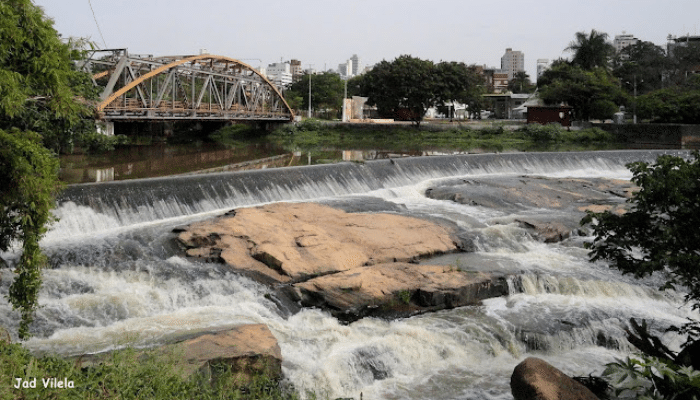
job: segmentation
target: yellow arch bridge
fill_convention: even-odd
[[[98,119],[105,121],[207,120],[216,121],[238,121],[283,122],[293,120],[294,114],[277,87],[249,65],[232,58],[206,54],[191,56],[154,57],[150,55],[131,55],[124,49],[92,51],[80,67],[92,74],[94,83],[103,89],[96,110]]]

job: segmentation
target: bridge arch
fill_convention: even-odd
[[[99,118],[105,120],[190,119],[276,121],[288,121],[294,118],[293,111],[278,88],[264,76],[247,64],[229,57],[206,54],[191,56],[154,57],[150,56],[130,56],[125,51],[118,57],[113,57],[107,61],[95,62],[103,65],[104,71],[92,74],[95,81],[109,77],[96,108]]]

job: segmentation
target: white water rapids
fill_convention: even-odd
[[[137,205],[119,204],[107,207],[69,199],[62,202],[56,212],[60,219],[42,243],[53,265],[45,272],[33,337],[25,344],[35,352],[71,354],[98,352],[130,345],[146,347],[185,333],[246,323],[263,323],[269,326],[282,348],[284,377],[300,392],[313,391],[321,396],[372,399],[510,399],[509,379],[514,367],[528,355],[543,358],[570,375],[600,374],[606,363],[634,351],[623,335],[630,318],[646,319],[658,333],[671,324],[683,324],[693,313],[683,302],[681,293],[657,291],[658,280],[639,281],[622,275],[603,264],[590,264],[581,243],[587,238],[577,237],[553,245],[535,240],[502,211],[425,198],[425,189],[441,180],[458,177],[513,174],[564,177],[600,177],[630,179],[630,173],[618,157],[592,153],[578,159],[534,157],[513,160],[504,155],[497,168],[466,163],[454,168],[412,166],[393,176],[378,176],[379,184],[350,171],[341,182],[338,178],[318,178],[319,170],[298,169],[297,175],[314,170],[314,176],[285,184],[238,187],[231,186],[189,202],[165,195]],[[306,309],[292,316],[269,299],[267,288],[217,265],[195,262],[179,256],[170,233],[173,227],[222,213],[230,209],[275,201],[322,200],[341,198],[361,203],[367,195],[405,206],[408,214],[426,214],[447,218],[480,234],[476,252],[445,255],[425,262],[439,262],[466,269],[490,271],[509,276],[510,296],[485,300],[483,304],[392,321],[365,319],[344,326],[321,310]],[[18,316],[3,297],[0,301],[0,324],[16,333]],[[1,294],[6,295],[13,274],[2,268]],[[114,188],[134,194],[132,186],[124,184]],[[549,214],[550,209],[529,210],[530,215]],[[665,339],[678,346],[680,339],[666,333]],[[210,183],[196,182],[205,193]]]

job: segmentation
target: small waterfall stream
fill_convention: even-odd
[[[322,396],[374,399],[510,399],[509,378],[514,366],[531,354],[548,360],[568,374],[583,375],[602,372],[604,364],[633,350],[623,334],[630,318],[646,319],[658,333],[671,324],[681,324],[694,313],[683,302],[683,293],[657,291],[657,277],[639,281],[622,275],[600,263],[588,263],[582,237],[555,244],[543,244],[510,220],[509,212],[425,198],[426,187],[464,177],[522,175],[629,178],[625,163],[637,160],[653,161],[658,154],[683,152],[617,151],[613,152],[476,155],[416,158],[199,176],[177,177],[70,186],[63,194],[55,213],[59,218],[42,243],[52,265],[45,272],[33,338],[25,344],[36,353],[55,352],[68,355],[103,351],[126,346],[151,346],[188,332],[245,323],[268,324],[282,347],[284,376],[300,391],[313,390]],[[171,228],[220,214],[233,208],[283,201],[324,201],[341,199],[362,208],[369,197],[400,205],[406,214],[443,217],[474,233],[477,252],[444,255],[425,262],[447,264],[466,269],[490,271],[508,276],[509,296],[486,300],[482,304],[392,321],[367,318],[345,326],[320,310],[307,309],[292,315],[269,298],[267,288],[217,265],[182,258],[172,240]],[[0,301],[0,324],[16,333],[18,316],[2,297]],[[9,269],[1,269],[0,291],[6,295],[12,277]],[[529,212],[544,216],[552,210],[540,209]],[[679,339],[667,333],[666,339],[679,344]],[[17,255],[4,254],[11,264]]]

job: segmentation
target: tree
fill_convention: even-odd
[[[469,109],[479,111],[482,104],[482,95],[484,91],[483,79],[479,74],[475,66],[469,66],[460,62],[440,62],[435,67],[435,104],[446,104],[454,101],[468,105]]]
[[[379,114],[386,117],[412,120],[418,127],[427,109],[435,104],[437,89],[436,82],[435,65],[430,61],[412,57],[408,55],[402,55],[391,62],[383,61],[378,64],[370,71],[366,73],[362,82],[361,90],[368,98],[368,104],[377,106]]]
[[[588,213],[581,223],[591,223],[596,220],[593,226],[594,241],[589,245],[591,260],[607,260],[615,268],[639,278],[666,269],[672,273],[662,288],[686,287],[689,291],[687,298],[694,303],[695,309],[700,307],[700,232],[697,228],[700,224],[700,153],[695,152],[689,161],[676,156],[661,155],[653,165],[643,162],[627,164],[633,174],[632,180],[641,189],[629,200],[633,209],[621,215],[607,211],[602,213]]]
[[[632,205],[631,210],[621,216],[610,212],[596,213],[589,212],[582,220],[581,224],[592,224],[594,240],[588,244],[590,261],[605,260],[613,267],[639,278],[658,272],[663,274],[665,281],[661,289],[684,288],[688,291],[686,298],[696,311],[700,305],[700,230],[700,153],[695,152],[690,160],[668,155],[659,156],[653,165],[643,162],[627,164],[633,173],[632,181],[641,188],[629,201]],[[671,327],[689,335],[682,352],[676,354],[669,350],[658,337],[649,334],[644,323],[640,325],[632,320],[632,327],[636,333],[628,332],[629,340],[645,354],[639,361],[630,359],[609,364],[605,374],[613,378],[613,382],[622,386],[622,390],[633,388],[639,391],[654,395],[657,390],[664,398],[683,399],[700,395],[700,376],[697,371],[700,365],[698,336],[700,332],[697,321],[680,328]]]
[[[540,88],[540,96],[545,103],[550,104],[566,103],[574,108],[573,112],[578,119],[587,120],[592,118],[597,119],[607,119],[612,117],[614,113],[618,111],[620,105],[627,103],[627,96],[621,89],[610,73],[602,68],[595,68],[591,70],[586,70],[562,61],[553,66],[542,75],[538,81]]]
[[[599,32],[593,29],[587,36],[585,32],[577,32],[574,39],[565,50],[570,51],[574,53],[572,61],[572,65],[578,66],[586,70],[590,70],[597,67],[607,69],[609,64],[609,59],[614,53],[614,48],[611,44],[607,42],[608,34]]]
[[[529,76],[525,71],[519,71],[514,74],[514,78],[510,80],[508,84],[508,90],[514,93],[531,93],[534,91],[534,87],[530,81]]]
[[[58,162],[51,151],[42,146],[42,142],[56,151],[63,149],[83,133],[95,131],[94,122],[88,122],[92,112],[79,98],[90,99],[95,93],[88,75],[75,71],[72,60],[80,54],[70,43],[63,43],[42,11],[29,0],[0,1],[0,180],[2,187],[0,194],[0,251],[7,251],[15,240],[22,242],[22,254],[16,268],[17,276],[10,288],[9,299],[15,309],[19,309],[22,316],[19,332],[21,338],[28,336],[28,327],[37,306],[37,295],[41,283],[40,270],[44,260],[39,247],[39,241],[45,231],[45,225],[51,218],[50,212],[58,186]]]
[[[630,45],[622,49],[616,56],[613,61],[613,75],[619,79],[623,88],[630,94],[634,93],[636,84],[637,94],[641,95],[662,88],[664,72],[669,70],[670,64],[663,48],[652,43],[652,42],[641,41],[633,45]]]
[[[344,94],[344,83],[338,74],[327,72],[312,75],[308,74],[303,75],[298,81],[293,84],[284,96],[294,99],[297,98],[301,100],[301,109],[308,109],[309,103],[309,82],[311,82],[311,103],[313,108],[317,110],[332,110],[332,115],[337,115],[342,106],[342,102]]]

